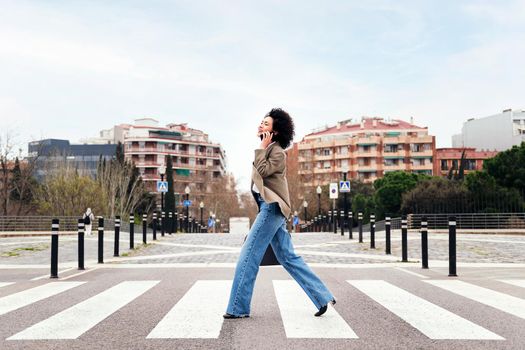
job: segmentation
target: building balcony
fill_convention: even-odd
[[[190,156],[204,158],[208,158],[219,159],[224,157],[220,154],[222,153],[212,152],[193,152],[177,150],[168,149],[153,147],[146,147],[142,148],[136,147],[128,147],[124,150],[126,155],[135,154],[158,154],[167,155],[186,156]]]
[[[393,164],[389,165],[385,164],[383,166],[384,171],[386,172],[397,171],[402,171],[407,170],[407,168],[406,164],[402,163],[398,164]]]
[[[373,136],[371,137],[359,137],[356,139],[354,139],[354,144],[359,146],[373,145],[377,145],[381,143],[381,138],[378,136]]]
[[[330,173],[334,171],[332,167],[328,168],[315,168],[314,170],[314,174],[323,174]]]
[[[386,159],[402,159],[407,157],[407,152],[404,150],[399,150],[396,152],[383,152],[382,156]]]
[[[409,137],[407,136],[397,136],[393,137],[385,136],[382,140],[383,144],[392,144],[390,145],[399,144],[405,144],[409,143]]]
[[[433,170],[433,164],[431,163],[427,163],[429,164],[419,165],[411,165],[409,166],[409,170]]]
[[[417,158],[418,157],[423,158],[421,157],[426,157],[430,158],[433,157],[433,152],[432,150],[428,150],[420,151],[419,152],[411,150],[409,153],[409,157]]]
[[[381,171],[383,168],[381,164],[376,164],[361,165],[357,165],[353,170],[353,171],[362,172],[368,172],[366,173]]]
[[[407,141],[411,143],[429,143],[429,144],[433,143],[433,136],[431,135],[426,135],[422,136],[409,136],[407,137]]]
[[[352,156],[350,152],[349,152],[345,154],[337,153],[335,155],[335,159],[348,159],[352,157],[350,156]]]
[[[335,158],[333,153],[329,155],[318,155],[314,156],[314,161],[318,161],[333,160]]]
[[[376,149],[376,151],[361,151],[357,150],[359,151],[354,152],[354,156],[358,158],[374,158],[381,157],[380,151],[379,153]]]

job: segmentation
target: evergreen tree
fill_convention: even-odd
[[[118,163],[122,166],[124,165],[125,161],[125,157],[124,153],[123,144],[119,141],[116,148],[116,159]]]
[[[173,214],[175,211],[175,197],[174,193],[173,172],[173,168],[172,157],[168,155],[167,157],[166,168],[166,177],[168,184],[168,191],[165,195],[165,202],[164,204],[165,212],[168,213],[171,211]]]

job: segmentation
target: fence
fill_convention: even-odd
[[[463,214],[450,213],[446,214],[411,214],[407,215],[408,229],[420,229],[422,217],[427,217],[428,229],[435,230],[443,230],[448,229],[448,219],[451,215],[456,217],[457,229],[485,230],[508,229],[525,229],[525,213],[477,213]],[[400,229],[400,218],[391,218],[391,230]],[[376,223],[376,231],[384,231],[385,221],[380,221]],[[364,232],[370,232],[370,223],[362,226]]]
[[[77,232],[78,227],[77,226],[79,217],[65,216],[58,216],[54,217],[50,216],[0,216],[0,232],[43,232],[50,231],[52,219],[59,219],[60,227],[60,231],[70,231]],[[104,218],[104,230],[110,231],[114,229],[115,219],[108,219]],[[125,220],[121,220],[121,232],[129,232],[129,222]],[[98,228],[98,220],[96,217],[92,224],[93,232],[96,232]],[[147,231],[151,231],[149,227]]]

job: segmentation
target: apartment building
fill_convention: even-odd
[[[492,158],[498,154],[498,151],[477,150],[474,148],[469,148],[458,147],[454,148],[440,148],[436,149],[434,167],[434,175],[448,176],[449,172],[459,170],[459,167],[463,152],[465,152],[464,161],[464,173],[466,174],[470,172],[483,169],[483,162],[487,159]]]
[[[497,114],[485,117],[468,119],[463,125],[461,133],[452,137],[452,146],[456,148],[459,147],[465,147],[479,149],[487,149],[499,151],[504,151],[511,148],[515,145],[519,145],[525,141],[525,110],[513,109],[507,109]]]
[[[308,186],[324,185],[341,180],[344,171],[349,179],[357,179],[367,182],[372,182],[386,173],[399,170],[432,175],[433,171],[433,159],[435,151],[435,137],[428,134],[428,128],[416,126],[411,122],[378,118],[371,118],[363,117],[360,121],[351,119],[339,122],[334,126],[324,128],[307,135],[298,144],[298,163],[299,173],[304,183]]]
[[[183,193],[185,187],[189,185],[193,195],[203,194],[210,191],[210,185],[213,180],[226,174],[226,157],[225,152],[220,144],[211,142],[207,134],[202,131],[188,127],[187,124],[169,124],[164,127],[159,125],[157,120],[150,118],[137,119],[123,134],[124,138],[124,150],[126,159],[133,161],[139,170],[148,190],[156,192],[156,181],[161,179],[160,170],[166,167],[166,155],[172,155],[175,186],[175,192]]]
[[[42,181],[45,176],[59,167],[67,164],[72,166],[85,174],[95,177],[98,164],[101,159],[108,161],[114,158],[116,153],[116,144],[71,144],[69,140],[55,139],[45,139],[43,140],[29,142],[28,147],[28,160],[35,159],[35,176],[38,181]]]

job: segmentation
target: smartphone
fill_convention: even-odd
[[[272,131],[271,136],[271,141],[274,141],[274,134]],[[259,136],[262,142],[263,138],[263,135],[262,134],[260,135]]]

